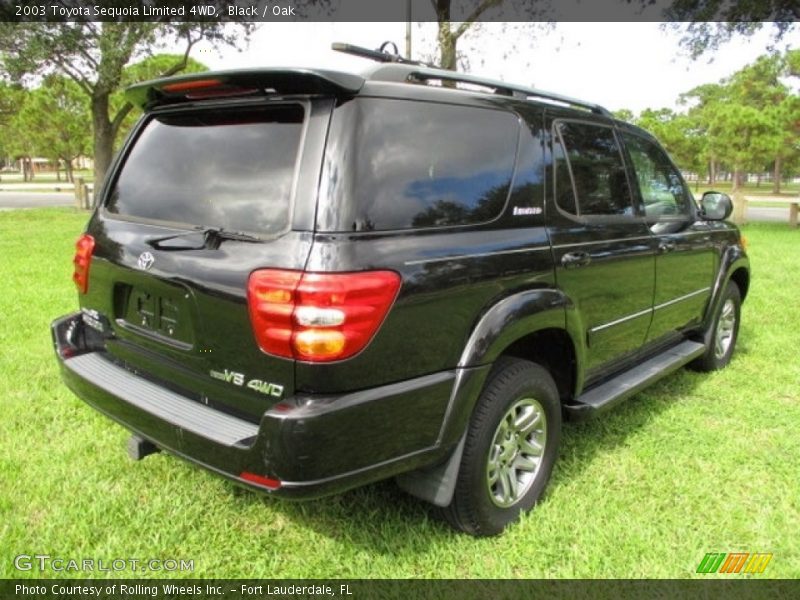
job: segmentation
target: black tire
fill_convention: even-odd
[[[520,513],[533,507],[542,494],[549,480],[557,455],[561,426],[561,408],[557,389],[552,377],[543,367],[528,361],[502,357],[496,364],[476,405],[470,421],[453,498],[449,506],[442,510],[442,515],[454,528],[476,536],[490,536],[502,532],[506,525],[516,520]],[[538,457],[532,452],[540,442],[543,447]],[[515,429],[516,423],[526,423],[521,429]],[[515,481],[518,488],[512,490]]]
[[[739,330],[741,309],[741,296],[738,286],[730,280],[727,285],[715,313],[711,328],[710,340],[704,354],[690,364],[691,369],[706,372],[722,369],[729,363],[734,352]]]

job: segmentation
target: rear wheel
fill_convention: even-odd
[[[725,291],[718,307],[712,327],[713,331],[710,343],[704,354],[690,365],[697,370],[704,371],[711,371],[723,368],[730,362],[737,340],[740,321],[741,297],[738,286],[732,281],[727,284]]]
[[[452,503],[442,511],[449,523],[456,528],[476,536],[494,535],[501,532],[507,524],[517,519],[520,513],[531,508],[543,493],[550,476],[556,458],[561,426],[561,409],[557,388],[550,374],[541,366],[520,359],[502,358],[497,363],[472,414]]]

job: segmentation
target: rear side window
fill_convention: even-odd
[[[519,124],[517,117],[509,113],[488,109],[402,100],[370,99],[358,99],[357,130],[350,144],[352,157],[348,162],[355,205],[351,214],[342,216],[341,228],[353,230],[390,230],[476,224],[492,220],[500,215],[508,198],[517,151]]]
[[[284,231],[289,224],[291,195],[303,126],[304,110],[299,104],[272,107],[242,108],[153,116],[140,133],[115,182],[106,206],[109,212],[131,217],[269,234]]]
[[[591,123],[566,121],[555,123],[554,156],[556,172],[556,202],[563,211],[580,216],[599,216],[632,215],[633,211],[630,191],[620,148],[611,128]]]

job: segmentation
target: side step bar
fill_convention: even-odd
[[[705,346],[699,342],[685,341],[669,349],[599,385],[590,389],[579,396],[574,403],[565,407],[569,416],[576,420],[586,419],[596,413],[609,409],[628,397],[637,393],[659,379],[673,372],[703,354]]]

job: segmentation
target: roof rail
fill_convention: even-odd
[[[355,55],[382,63],[393,63],[384,67],[379,67],[370,72],[369,78],[373,80],[414,83],[426,83],[431,80],[470,84],[492,89],[493,93],[525,100],[536,98],[587,109],[594,113],[613,118],[612,113],[602,106],[562,95],[490,79],[438,68],[434,65],[404,58],[399,55],[396,44],[386,41],[377,50],[373,50],[340,42],[332,43],[333,50]],[[384,50],[390,45],[394,47],[393,54]]]
[[[415,83],[426,83],[430,81],[438,81],[469,84],[491,89],[495,94],[513,97],[524,100],[535,99],[543,99],[570,106],[579,107],[607,117],[613,117],[609,110],[600,105],[580,100],[567,96],[487,78],[440,69],[426,65],[392,64],[375,68],[368,75],[368,79],[379,81]]]

